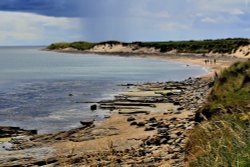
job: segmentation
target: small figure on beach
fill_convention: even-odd
[[[218,78],[218,74],[215,70],[214,80],[217,80]]]
[[[217,60],[215,58],[214,60],[214,64],[216,64]]]
[[[206,64],[216,64],[217,60],[215,59],[211,60],[213,59],[205,59],[204,62]]]
[[[208,64],[210,62],[208,61],[210,60],[206,59],[204,60],[205,64]]]
[[[209,62],[210,60],[210,64],[213,64],[213,60],[210,59]]]

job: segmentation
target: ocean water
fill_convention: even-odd
[[[137,83],[176,80],[182,80],[190,77],[194,77],[205,73],[209,70],[200,66],[192,65],[188,66],[185,64],[173,61],[165,61],[140,58],[132,58],[108,55],[80,54],[70,54],[41,51],[39,47],[2,47],[0,50],[0,126],[16,126],[27,129],[37,129],[39,133],[47,133],[71,129],[80,126],[80,121],[91,119],[101,120],[108,111],[100,110],[94,112],[89,109],[91,104],[85,102],[96,102],[103,99],[112,99],[114,95],[124,90],[125,88],[117,85],[127,83]],[[68,95],[73,93],[73,97]]]

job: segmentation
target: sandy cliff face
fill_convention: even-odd
[[[116,52],[133,53],[157,53],[161,51],[152,47],[146,48],[148,47],[140,47],[137,45],[136,44],[132,45],[113,44],[99,44],[101,45],[97,45],[88,51],[95,52],[108,52],[112,53]]]
[[[88,51],[92,52],[103,53],[103,52],[110,53],[149,53],[161,53],[160,50],[153,47],[141,47],[136,44],[130,44],[126,45],[120,44],[100,44],[93,47],[93,48]],[[205,55],[210,56],[220,56],[222,55],[231,57],[244,58],[250,58],[250,45],[246,45],[248,46],[242,46],[237,49],[234,53],[230,54],[226,53],[228,54],[215,53],[211,52]],[[174,54],[178,52],[177,50],[173,50],[171,51],[165,53],[167,54]]]
[[[236,57],[245,58],[250,58],[250,45],[246,45],[248,46],[243,46],[239,47],[238,51],[237,49],[235,53],[232,54],[236,56]]]

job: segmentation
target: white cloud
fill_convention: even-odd
[[[241,15],[245,13],[243,10],[236,8],[234,9],[233,9],[230,11],[229,12],[230,14],[235,15]]]
[[[0,11],[0,44],[6,44],[11,43],[11,41],[23,41],[27,43],[32,43],[32,41],[49,41],[58,40],[62,38],[61,34],[65,33],[65,38],[67,38],[67,35],[72,36],[72,37],[76,35],[74,32],[79,32],[81,28],[81,23],[80,19],[76,18],[61,18],[45,16],[34,14],[29,13],[13,12],[4,12]]]
[[[214,18],[208,17],[204,17],[206,18],[202,18],[201,21],[201,22],[208,23],[214,23],[212,24],[217,23],[218,23],[218,20]]]
[[[202,13],[211,13],[209,14],[216,13],[226,13],[234,15],[240,15],[245,13],[245,11],[248,11],[248,0],[227,0],[223,1],[213,0],[200,0],[198,1],[194,0],[190,0],[197,8],[198,11]]]

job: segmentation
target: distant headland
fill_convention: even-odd
[[[115,41],[108,41],[96,43],[82,41],[69,43],[67,42],[62,42],[50,44],[47,48],[49,50],[55,50],[69,52],[85,52],[108,53],[140,53],[157,54],[155,53],[162,54],[169,54],[188,53],[206,55],[229,55],[235,57],[241,58],[245,58],[250,57],[250,39],[244,38],[229,38],[225,39],[205,40],[176,41],[158,42],[131,42],[131,43]]]

